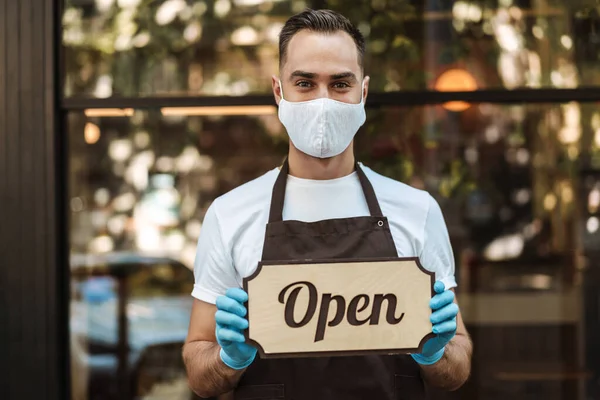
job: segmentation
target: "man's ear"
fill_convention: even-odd
[[[363,97],[365,104],[368,94],[370,78],[369,76],[365,76],[364,81]]]
[[[279,105],[282,96],[281,94],[282,90],[280,86],[279,79],[277,76],[273,75],[272,78],[272,88],[275,100],[278,105]]]

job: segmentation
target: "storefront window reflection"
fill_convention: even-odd
[[[251,117],[192,116],[164,115],[160,112],[135,111],[131,117],[88,117],[83,113],[74,113],[69,116],[71,133],[71,203],[73,228],[71,240],[73,251],[99,253],[109,251],[136,250],[148,252],[166,252],[179,257],[183,255],[188,264],[192,261],[204,211],[216,196],[257,175],[283,158],[288,141],[275,115],[270,114]]]
[[[519,289],[559,289],[576,282],[578,274],[576,264],[579,245],[577,219],[584,205],[578,195],[579,176],[578,167],[583,158],[597,158],[599,145],[596,140],[596,111],[593,106],[570,103],[561,105],[515,105],[471,104],[464,112],[456,113],[448,110],[446,105],[411,108],[387,108],[370,112],[371,123],[363,135],[357,138],[357,148],[363,160],[385,174],[432,192],[442,204],[455,243],[466,246],[456,257],[467,256],[479,268],[462,276],[462,290],[481,291]],[[512,277],[494,277],[482,275],[512,262],[526,264]],[[547,275],[538,275],[539,269],[532,266],[542,260],[548,265]],[[523,269],[531,265],[530,278]]]
[[[585,331],[582,295],[584,285],[589,283],[591,267],[586,259],[580,237],[589,245],[599,238],[593,222],[583,228],[579,221],[597,218],[595,187],[599,185],[597,179],[580,177],[580,166],[587,160],[597,160],[600,144],[596,138],[597,107],[577,103],[538,105],[499,105],[485,104],[461,104],[462,112],[450,111],[456,104],[409,108],[385,108],[369,112],[370,124],[357,138],[357,152],[362,160],[376,170],[432,193],[441,204],[448,226],[455,255],[459,298],[462,313],[474,341],[473,376],[457,397],[470,399],[537,398],[567,399],[582,396],[585,382],[593,386],[593,373],[586,367],[585,344],[580,340]],[[590,357],[587,365],[596,365]]]
[[[368,120],[355,141],[356,157],[374,170],[431,193],[440,202],[446,218],[456,258],[456,270],[464,317],[475,337],[477,374],[465,390],[478,390],[490,394],[479,398],[490,398],[513,387],[506,383],[518,370],[551,377],[538,391],[545,394],[551,385],[575,394],[578,386],[554,377],[559,369],[583,372],[581,354],[564,351],[576,347],[581,333],[581,304],[578,300],[583,272],[578,216],[599,209],[593,186],[583,199],[577,165],[583,159],[597,160],[600,154],[598,113],[593,106],[575,103],[540,105],[503,105],[485,104],[460,104],[461,112],[452,111],[456,103],[423,107],[388,107],[367,110]],[[274,111],[268,108],[253,115],[207,115],[206,109],[164,110],[132,110],[118,117],[102,110],[69,113],[71,237],[73,298],[72,345],[79,354],[101,349],[118,354],[105,367],[112,373],[115,394],[127,384],[145,393],[182,387],[181,365],[172,353],[183,339],[190,303],[191,268],[205,209],[218,196],[280,164],[287,152],[288,138]],[[109,351],[95,339],[102,332],[122,339],[134,332],[145,337],[145,347],[134,353],[119,353],[119,346]],[[84,400],[94,385],[109,387],[90,365],[72,371]],[[163,381],[151,374],[157,356],[174,359],[167,369],[174,377]],[[130,371],[124,366],[123,354],[130,360],[145,360]],[[489,336],[489,326],[502,326],[506,333]],[[546,349],[522,348],[526,343],[533,344],[542,339]]]
[[[600,84],[600,74],[596,68],[600,50],[595,39],[599,18],[591,3],[552,1],[528,2],[519,1],[451,2],[403,0],[389,1],[356,0],[350,9],[345,1],[263,0],[258,1],[226,0],[191,1],[163,0],[153,2],[102,0],[86,2],[67,0],[63,17],[66,76],[64,89],[66,96],[94,97],[168,95],[218,95],[239,96],[270,93],[270,76],[278,73],[278,33],[287,17],[304,8],[321,5],[343,12],[357,24],[367,39],[367,71],[372,77],[371,90],[381,92],[404,90],[465,90],[499,88],[573,88]],[[445,73],[459,69],[467,78],[454,80],[450,89],[444,82]]]
[[[106,109],[73,112],[68,115],[70,144],[71,272],[71,349],[73,400],[147,398],[164,399],[191,398],[181,358],[181,346],[187,334],[193,282],[192,266],[205,211],[215,197],[255,177],[282,161],[287,149],[287,138],[271,108],[254,116],[189,115],[207,114],[206,109],[175,110],[166,109],[151,111],[134,110],[123,112]]]
[[[393,107],[368,110],[368,121],[357,136],[355,147],[358,158],[379,172],[435,194],[445,210],[451,232],[469,244],[480,259],[491,263],[522,258],[541,258],[574,252],[578,247],[575,222],[583,203],[578,194],[578,163],[584,156],[595,161],[600,153],[597,134],[600,119],[592,106],[570,103],[558,105],[515,105],[471,104],[462,114],[449,111],[445,105],[409,108]],[[214,198],[259,175],[281,162],[286,153],[289,140],[275,114],[252,116],[167,116],[158,111],[135,111],[131,117],[89,117],[82,113],[70,113],[72,242],[73,251],[99,253],[114,251],[165,251],[178,256],[184,254],[188,263],[192,260],[204,211]],[[585,208],[597,206],[593,190]],[[531,283],[532,287],[544,288],[543,279]],[[577,276],[573,268],[571,280]]]

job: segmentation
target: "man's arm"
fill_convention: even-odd
[[[229,392],[236,386],[245,369],[238,370],[228,367],[219,356],[220,347],[216,341],[215,332],[215,316],[217,309],[215,305],[194,299],[192,310],[188,335],[183,348],[183,358],[186,368],[190,388],[199,396],[204,398],[213,397]]]
[[[429,206],[425,223],[423,237],[423,247],[419,253],[420,261],[425,268],[436,273],[437,282],[433,285],[435,293],[430,304],[433,312],[431,317],[436,337],[426,342],[422,355],[413,355],[416,361],[420,363],[423,377],[433,386],[446,390],[455,390],[464,384],[470,375],[471,363],[472,344],[462,319],[454,291],[450,289],[456,285],[454,277],[455,271],[455,263],[448,230],[440,206],[431,195],[429,199]]]
[[[470,374],[471,369],[472,343],[459,311],[456,317],[456,321],[457,327],[456,334],[445,347],[444,355],[439,361],[431,365],[421,365],[423,376],[431,385],[442,389],[451,391],[459,389],[467,380]],[[454,303],[458,304],[455,297]]]

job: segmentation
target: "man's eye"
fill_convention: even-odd
[[[334,84],[334,87],[337,89],[343,89],[348,88],[351,86],[344,82],[338,82]]]
[[[302,87],[310,87],[310,83],[306,81],[300,81],[296,83],[297,86]]]

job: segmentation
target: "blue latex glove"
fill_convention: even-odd
[[[434,364],[440,360],[444,354],[445,347],[455,335],[457,327],[456,319],[459,309],[456,303],[454,303],[454,292],[450,290],[445,290],[444,282],[438,281],[434,283],[434,290],[436,293],[430,301],[430,305],[432,312],[430,319],[433,325],[432,330],[436,336],[428,340],[423,347],[422,353],[418,354],[411,354],[414,360],[423,365],[429,365]]]
[[[251,364],[254,360],[257,352],[256,348],[246,343],[243,331],[248,328],[248,322],[246,318],[247,310],[243,304],[249,299],[247,293],[241,289],[237,288],[227,289],[226,295],[218,297],[216,301],[217,311],[215,315],[216,327],[216,338],[219,345],[221,346],[220,355],[221,360],[228,366],[233,369],[240,370],[245,368]]]

